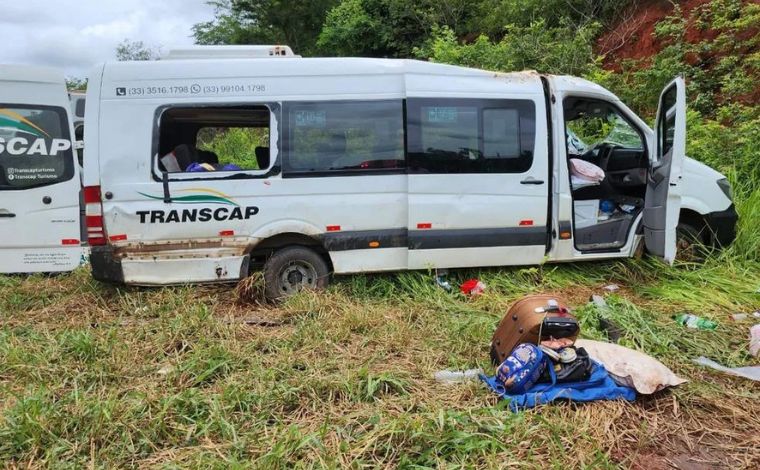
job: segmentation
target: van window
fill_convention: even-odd
[[[668,90],[664,92],[662,103],[660,111],[659,122],[660,127],[659,132],[658,153],[657,157],[661,158],[669,152],[673,145],[675,130],[675,123],[676,115],[673,111],[668,118],[668,112],[675,106],[677,99],[677,87],[674,83]]]
[[[528,100],[431,99],[408,99],[407,108],[408,148],[410,167],[413,171],[429,173],[519,173],[527,171],[532,165],[535,140],[535,107],[533,102]]]
[[[404,151],[403,102],[399,100],[393,101],[312,102],[290,103],[284,107],[288,118],[288,128],[283,144],[285,155],[285,169],[292,173],[307,172],[343,171],[350,173],[361,173],[369,171],[401,169],[405,167]]]
[[[166,109],[161,115],[159,129],[159,168],[170,173],[187,172],[195,173],[263,170],[270,168],[270,128],[271,112],[267,106],[231,106],[229,107],[187,107]]]
[[[643,149],[643,140],[638,130],[612,105],[604,101],[580,98],[568,98],[564,104],[564,111],[568,146],[568,150],[571,155],[583,155],[603,145],[628,149]]]
[[[73,156],[66,111],[62,108],[56,107],[38,106],[0,105],[0,190],[20,189],[57,183],[71,179],[74,173]]]
[[[84,118],[85,113],[85,109],[86,99],[83,97],[76,99],[75,110],[75,116],[79,118]]]

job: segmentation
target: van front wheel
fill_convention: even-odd
[[[329,272],[327,264],[320,254],[309,248],[298,246],[291,246],[276,251],[266,262],[264,266],[265,294],[268,300],[272,301],[282,299],[305,289],[321,289],[327,286],[329,279]]]

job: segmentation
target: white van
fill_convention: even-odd
[[[0,273],[62,272],[71,270],[79,265],[84,252],[81,243],[79,204],[81,185],[78,167],[75,163],[71,137],[73,129],[64,77],[61,72],[41,67],[21,65],[0,65]]]
[[[656,133],[610,92],[583,79],[534,73],[497,73],[412,60],[345,58],[249,57],[267,48],[200,48],[159,61],[105,63],[91,73],[87,99],[85,195],[93,274],[97,279],[143,285],[238,280],[255,267],[263,267],[269,297],[284,296],[304,286],[323,286],[329,274],[415,269],[515,265],[630,257],[644,241],[649,252],[672,261],[676,250],[676,228],[680,219],[703,241],[731,242],[736,218],[726,181],[720,173],[685,157],[685,92],[683,79],[676,79],[663,91]],[[592,169],[604,172],[601,182],[571,174],[571,168],[584,167],[578,160],[593,164]]]

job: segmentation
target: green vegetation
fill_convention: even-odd
[[[325,292],[300,294],[281,306],[260,305],[258,279],[243,281],[237,290],[221,287],[122,288],[98,284],[83,270],[57,277],[0,277],[0,462],[7,467],[265,467],[395,467],[668,468],[692,458],[710,467],[757,468],[760,464],[760,393],[756,383],[720,374],[693,364],[691,359],[702,354],[731,367],[758,363],[748,355],[748,329],[754,321],[733,322],[730,314],[760,309],[760,109],[757,105],[759,7],[753,2],[713,0],[686,12],[677,9],[654,29],[663,47],[650,56],[606,64],[595,41],[626,17],[627,1],[547,1],[402,2],[398,0],[354,0],[309,2],[309,6],[235,0],[219,2],[218,18],[195,29],[199,43],[288,42],[300,53],[411,56],[506,71],[531,68],[546,72],[581,74],[608,87],[649,120],[659,91],[674,74],[685,74],[689,84],[688,154],[726,173],[733,183],[740,220],[738,238],[730,248],[710,254],[703,264],[679,263],[669,268],[652,259],[452,272],[452,285],[477,275],[489,288],[475,300],[437,288],[431,272],[341,277]],[[527,293],[553,293],[567,299],[583,323],[583,337],[607,339],[599,324],[602,314],[623,329],[622,343],[656,357],[690,382],[675,389],[629,403],[563,404],[513,415],[478,383],[448,386],[434,382],[432,374],[439,369],[489,368],[489,336],[512,301]],[[210,136],[204,148],[246,159],[257,137],[238,131]],[[718,322],[716,331],[689,330],[674,323],[672,315],[688,311]],[[586,303],[609,282],[622,288],[608,299],[610,312],[600,312]]]
[[[213,152],[218,156],[220,164],[233,164],[244,169],[259,169],[255,156],[255,147],[269,147],[269,133],[267,128],[232,128],[205,128],[200,130],[197,139],[197,145],[199,149]]]
[[[301,294],[278,307],[253,304],[227,287],[115,288],[94,282],[85,269],[60,277],[0,277],[0,460],[4,465],[81,466],[257,467],[466,466],[485,468],[511,464],[536,468],[646,466],[686,454],[722,466],[751,466],[758,461],[758,389],[754,383],[717,374],[689,362],[702,354],[729,365],[750,365],[746,339],[749,323],[731,322],[728,314],[758,307],[760,271],[757,260],[737,263],[734,248],[699,267],[684,265],[668,268],[652,260],[455,272],[450,279],[456,284],[473,275],[489,284],[486,293],[473,301],[438,288],[429,273],[341,277],[327,292]],[[684,386],[638,402],[551,406],[513,415],[479,383],[445,386],[432,379],[435,370],[481,367],[488,371],[488,341],[496,324],[511,302],[524,294],[548,291],[562,296],[578,309],[585,337],[607,339],[598,322],[602,314],[624,328],[622,343],[653,355],[691,381]],[[673,322],[672,314],[687,310],[719,322],[716,332],[688,330]],[[609,313],[585,306],[588,296],[613,281],[623,288],[609,299]]]

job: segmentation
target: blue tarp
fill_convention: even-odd
[[[591,374],[588,380],[579,382],[568,382],[559,384],[543,383],[536,384],[526,393],[512,395],[506,392],[504,388],[494,375],[490,377],[481,374],[479,378],[503,399],[510,400],[509,406],[513,412],[558,400],[585,402],[599,400],[607,400],[624,399],[632,402],[636,396],[635,390],[631,388],[617,385],[611,378],[603,365],[592,361],[593,365]]]

